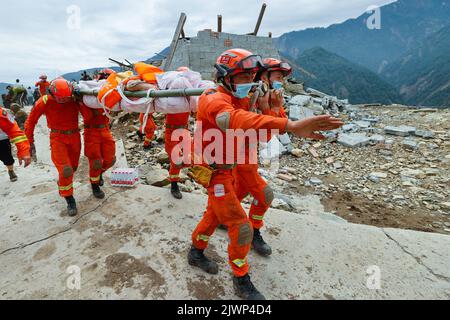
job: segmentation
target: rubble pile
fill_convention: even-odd
[[[312,89],[303,90],[301,85],[289,84],[286,96],[286,110],[291,120],[298,120],[321,114],[329,114],[343,119],[346,125],[341,129],[325,133],[327,139],[322,142],[311,141],[285,135],[276,137],[267,144],[262,144],[260,150],[261,174],[274,188],[277,195],[272,207],[302,213],[299,196],[318,195],[324,204],[335,214],[352,222],[405,228],[422,229],[408,225],[408,216],[426,217],[423,230],[450,234],[450,110],[420,109],[397,105],[385,106],[355,106],[344,100],[340,100]],[[159,129],[151,150],[145,151],[136,133],[139,125],[136,121],[133,126],[126,127],[126,151],[130,166],[138,167],[143,183],[161,187],[167,186],[169,161],[164,149],[164,133]],[[190,180],[184,171],[180,187],[185,192],[203,193],[204,189]],[[163,129],[164,115],[155,115],[157,126]],[[279,158],[279,166],[274,166],[274,161]],[[356,202],[361,207],[355,209]],[[250,197],[245,202],[252,202]]]

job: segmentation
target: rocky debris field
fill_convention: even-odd
[[[421,109],[398,105],[382,106],[355,106],[312,89],[305,90],[299,85],[290,84],[286,96],[286,108],[291,119],[295,120],[326,113],[343,119],[346,124],[343,128],[326,134],[328,140],[321,142],[304,140],[286,135],[273,140],[268,144],[262,144],[260,152],[261,174],[275,188],[276,196],[273,207],[301,214],[305,210],[301,198],[310,195],[319,196],[323,205],[329,212],[352,223],[450,234],[450,109]],[[165,188],[168,184],[169,159],[164,149],[164,115],[154,115],[159,129],[151,150],[145,151],[136,132],[140,124],[135,118],[114,126],[115,134],[124,140],[127,157],[130,167],[139,167],[142,183]],[[181,186],[182,191],[190,193],[205,193],[204,189],[189,179],[183,170]],[[250,197],[245,202],[250,203]]]

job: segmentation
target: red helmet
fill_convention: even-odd
[[[73,85],[63,78],[57,78],[51,82],[49,89],[50,94],[53,96],[58,103],[65,103],[69,102],[72,98],[73,90]]]
[[[217,79],[221,79],[227,76],[233,76],[237,74],[250,71],[255,73],[263,67],[263,62],[261,57],[243,49],[231,49],[223,53],[217,60],[215,67],[217,71],[216,75]]]
[[[279,60],[272,58],[268,58],[263,60],[264,66],[267,71],[271,72],[276,71],[282,71],[285,77],[289,76],[292,72],[292,67],[287,62],[283,62]]]
[[[110,75],[115,73],[115,71],[111,69],[104,69],[102,70],[98,73],[97,80],[103,80],[107,79]]]
[[[40,76],[39,79],[43,80],[47,80],[47,75],[44,74]]]

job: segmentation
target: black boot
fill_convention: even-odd
[[[266,257],[270,256],[272,254],[272,250],[270,246],[265,242],[260,232],[260,230],[256,229],[254,229],[254,235],[252,243],[254,250],[260,255]]]
[[[105,197],[105,193],[101,190],[99,185],[93,184],[92,185],[92,189],[94,197],[98,199],[104,199]]]
[[[144,134],[139,130],[137,130],[136,133],[141,141],[144,140],[145,136],[145,134]]]
[[[148,145],[144,145],[143,149],[147,151],[151,149],[152,147],[152,145],[150,144]]]
[[[12,170],[10,171],[8,171],[11,183],[12,182],[16,182],[18,179],[18,178],[14,171]]]
[[[233,279],[233,283],[236,294],[242,299],[247,300],[266,300],[264,296],[257,290],[251,281],[250,277],[247,273],[247,275],[243,277],[234,277]]]
[[[204,250],[199,250],[192,246],[188,255],[188,263],[192,266],[193,266],[197,267],[210,274],[218,274],[218,267],[217,263],[207,258],[204,254]]]
[[[177,182],[172,182],[171,185],[171,193],[173,196],[175,198],[179,200],[183,198],[183,196],[180,190]]]
[[[101,187],[105,186],[104,185],[103,172],[100,176],[99,185]]]
[[[71,217],[73,217],[77,215],[78,213],[76,202],[73,196],[70,196],[65,198],[68,206],[67,208],[68,210],[68,215]]]

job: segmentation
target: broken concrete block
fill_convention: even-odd
[[[295,180],[293,176],[286,174],[279,174],[278,173],[277,178],[282,180],[284,181],[291,182]]]
[[[315,178],[312,178],[309,180],[310,184],[315,186],[322,185],[323,183],[320,179],[313,177]]]
[[[370,138],[368,137],[364,134],[342,134],[339,136],[338,143],[339,143],[344,146],[353,148],[366,146],[366,145],[370,144]]]
[[[307,108],[297,105],[292,105],[291,107],[290,105],[289,119],[295,121],[304,119],[309,118],[315,116],[314,112],[311,110]]]
[[[373,172],[368,176],[371,178],[385,179],[389,176],[388,175],[387,173],[379,172]]]
[[[400,172],[400,176],[403,177],[407,178],[424,179],[426,178],[426,174],[421,170],[411,169],[407,169]]]
[[[408,139],[406,139],[402,142],[402,146],[407,149],[410,150],[416,150],[418,149],[418,145],[417,141],[412,140]]]
[[[296,95],[298,96],[294,96],[289,102],[290,105],[305,106],[309,104],[313,101],[311,97],[310,96],[302,95]]]
[[[157,159],[158,163],[162,164],[166,164],[170,163],[169,155],[168,155],[166,151],[162,150],[164,151],[162,151],[157,155]]]
[[[342,162],[338,162],[340,161],[336,162],[333,164],[334,169],[338,170],[343,168],[343,166]]]
[[[363,118],[362,121],[372,123],[370,124],[375,124],[380,122],[380,119],[378,118]]]
[[[302,157],[303,155],[303,151],[300,149],[293,149],[291,152],[291,154],[298,158]]]
[[[440,204],[440,207],[445,210],[450,210],[450,202],[444,202]]]
[[[317,152],[313,147],[309,147],[311,148],[307,148],[309,149],[307,150],[310,155],[315,158],[319,158],[320,156]]]
[[[289,211],[291,209],[288,203],[287,204],[284,200],[277,198],[272,202],[271,206],[272,208],[282,210]]]
[[[148,184],[157,187],[162,187],[166,186],[170,184],[168,171],[160,168],[155,167],[150,171],[147,173],[145,177]]]
[[[264,160],[269,160],[273,159],[278,158],[285,152],[287,151],[285,147],[278,139],[277,137],[273,137],[269,143],[268,143],[266,148],[260,152],[260,157]]]
[[[292,144],[292,142],[290,138],[289,134],[285,133],[287,134],[282,135],[281,134],[278,138],[281,143],[285,146]]]
[[[380,144],[385,142],[385,137],[381,135],[374,135],[370,137],[370,142],[373,144]]]
[[[435,135],[434,134],[432,131],[421,130],[417,130],[415,133],[416,136],[421,137],[425,139],[430,139],[434,138]]]
[[[367,129],[371,127],[371,123],[367,121],[357,121],[354,123],[362,129]]]
[[[399,136],[403,136],[405,137],[415,133],[416,132],[416,128],[408,126],[402,126],[396,127],[392,126],[388,126],[384,128],[386,134],[394,135]]]
[[[343,126],[342,129],[345,132],[353,132],[357,130],[358,128],[359,127],[355,124],[347,124]]]

